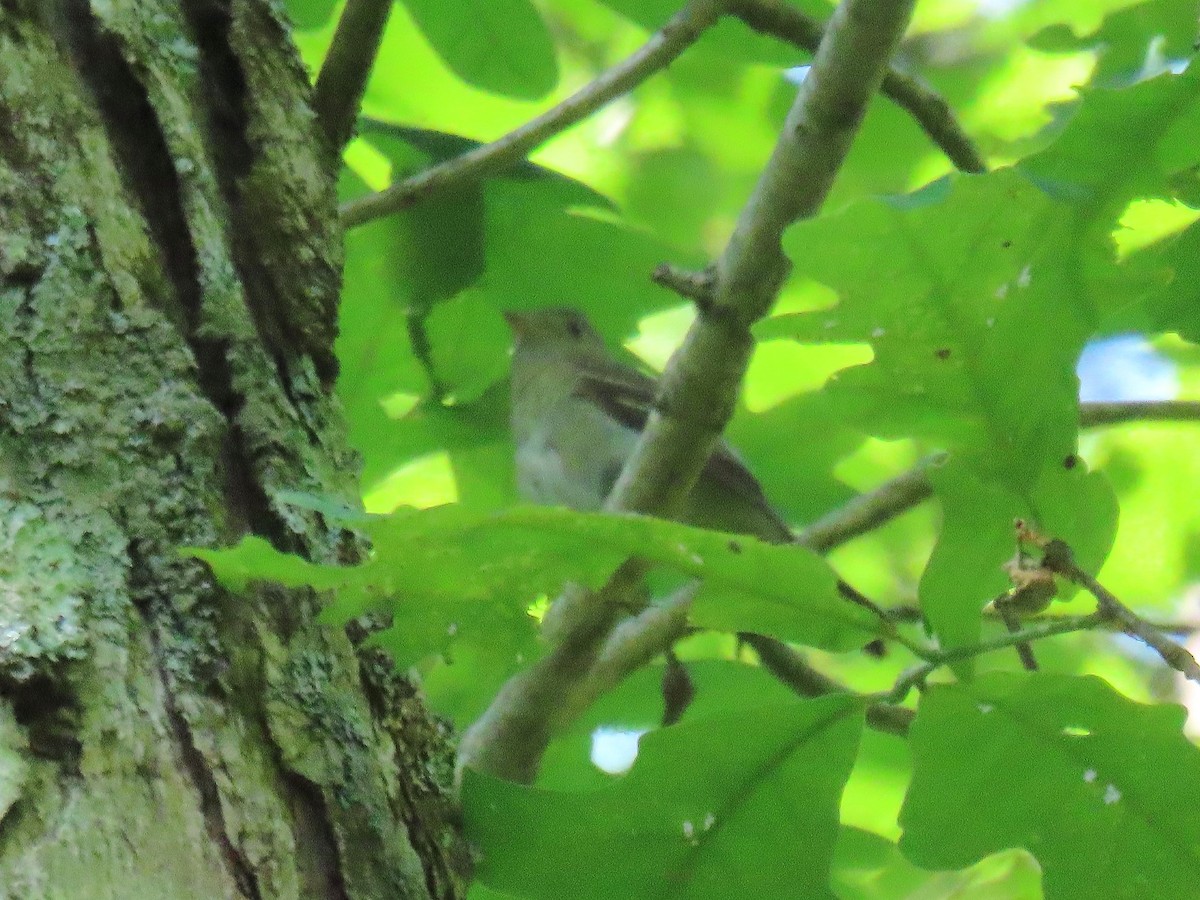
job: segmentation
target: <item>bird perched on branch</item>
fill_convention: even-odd
[[[531,502],[589,510],[600,509],[632,451],[654,403],[656,385],[652,378],[614,358],[584,314],[570,307],[504,313],[515,338],[512,372],[511,422],[515,442],[518,489]],[[758,482],[728,445],[719,442],[676,517],[682,522],[711,529],[753,535],[779,544],[794,540],[791,530],[768,503]]]

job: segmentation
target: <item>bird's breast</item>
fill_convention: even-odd
[[[523,417],[523,426],[516,438],[516,464],[518,489],[524,499],[539,504],[564,506],[584,510],[595,510],[601,507],[636,440],[636,434],[615,422],[589,402],[573,396],[565,396],[546,406],[539,417]]]

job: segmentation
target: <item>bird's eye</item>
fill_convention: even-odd
[[[567,328],[569,333],[573,339],[578,340],[584,336],[584,325],[578,318],[570,318],[567,322]]]

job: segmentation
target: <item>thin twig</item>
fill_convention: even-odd
[[[991,652],[1030,643],[1050,637],[1086,630],[1092,630],[1102,623],[1103,616],[1094,613],[1080,616],[1059,616],[1032,624],[1012,632],[1003,633],[971,645],[949,648],[939,652],[930,661],[940,666],[974,657]]]
[[[420,310],[410,309],[407,315],[407,329],[412,353],[424,372],[429,384],[429,400],[434,404],[440,404],[446,396],[446,388],[437,371],[433,358],[433,350],[426,326],[429,308]]]
[[[892,67],[884,76],[881,87],[882,93],[908,112],[933,141],[959,169],[966,172],[979,173],[987,170],[987,163],[957,120],[952,110],[944,98],[912,77]],[[823,33],[822,24],[782,0],[731,0],[730,12],[753,30],[775,37],[811,52],[817,49]]]
[[[908,111],[930,138],[946,155],[959,170],[970,173],[983,173],[989,169],[986,162],[970,138],[962,128],[949,104],[942,96],[913,77],[893,69],[883,81],[882,92],[902,108]]]
[[[1145,619],[1148,625],[1158,631],[1167,634],[1190,635],[1200,632],[1200,621],[1184,620],[1163,620]],[[922,623],[924,618],[920,608],[914,605],[902,604],[884,608],[889,616],[898,623]],[[1058,619],[1060,615],[1056,613],[1044,613],[1036,615],[1022,615],[1022,621],[1025,625]],[[1000,613],[993,608],[985,608],[983,614],[987,619],[1001,619]],[[1106,620],[1100,624],[1106,628],[1119,630],[1118,623]]]
[[[328,52],[317,79],[313,97],[313,108],[334,152],[339,154],[352,137],[360,103],[382,39],[383,32],[393,5],[393,0],[347,0]]]
[[[1034,625],[965,646],[951,648],[937,653],[930,658],[903,673],[890,691],[883,695],[884,703],[902,703],[913,687],[920,685],[936,670],[951,663],[973,658],[993,651],[1030,644],[1049,637],[1093,629],[1103,623],[1106,614],[1098,612],[1081,616],[1060,616],[1040,622]]]
[[[877,731],[893,734],[902,737],[906,736],[916,715],[915,711],[902,706],[880,702],[871,702],[868,706],[866,712],[866,722],[868,726]]]
[[[911,469],[868,492],[853,498],[848,502],[818,519],[802,531],[798,537],[799,542],[822,553],[878,528],[930,497],[933,490],[928,474],[929,467],[936,464],[945,457],[938,455],[924,459]]]
[[[910,638],[898,629],[897,623],[886,609],[867,597],[842,579],[838,577],[836,587],[841,598],[867,609],[878,619],[881,638],[899,643],[919,658],[928,658],[932,651],[921,642]]]
[[[925,458],[908,471],[853,499],[810,524],[799,536],[799,541],[819,552],[824,552],[853,538],[873,531],[930,497],[933,491],[928,475],[929,469],[943,462],[947,454],[939,453]],[[1200,401],[1169,401],[1137,402],[1080,403],[1080,426],[1089,428],[1138,421],[1200,421]]]
[[[1098,602],[1100,615],[1117,623],[1126,634],[1139,638],[1158,653],[1169,666],[1193,681],[1200,683],[1200,665],[1188,650],[1168,638],[1131,610],[1092,576],[1079,567],[1069,546],[1062,540],[1050,540],[1043,544],[1045,553],[1043,564],[1052,571],[1082,586],[1092,594]]]
[[[801,696],[807,697],[852,693],[848,687],[820,672],[809,665],[802,653],[778,641],[753,634],[744,634],[742,639],[755,650],[760,662],[775,678]],[[867,707],[867,723],[877,730],[902,736],[906,734],[914,716],[912,710],[891,704],[876,702]]]
[[[1036,671],[1040,668],[1031,644],[1027,642],[1015,644],[1015,649],[1023,668],[1027,671]],[[1011,634],[1018,634],[1022,629],[1021,621],[1018,615],[1009,608],[1001,606],[998,611],[1003,623]]]
[[[614,99],[627,93],[655,73],[665,68],[697,40],[719,17],[722,7],[720,0],[692,0],[633,54],[554,107],[500,138],[417,174],[380,192],[349,201],[341,207],[342,223],[347,229],[406,208],[425,196],[450,184],[479,179],[524,159],[534,148],[578,122]]]
[[[1089,402],[1080,404],[1081,424],[1088,426],[1095,426],[1119,424],[1138,421],[1193,421],[1200,420],[1200,401],[1127,401],[1125,402]]]
[[[666,653],[666,663],[662,678],[662,693],[664,708],[661,724],[663,728],[678,723],[694,699],[695,695],[695,686],[686,667],[678,658],[674,651],[669,649]]]

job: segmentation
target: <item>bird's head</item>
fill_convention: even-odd
[[[514,335],[517,349],[546,353],[559,353],[572,356],[580,354],[605,353],[603,340],[582,312],[567,306],[524,311],[505,311],[504,316]]]

